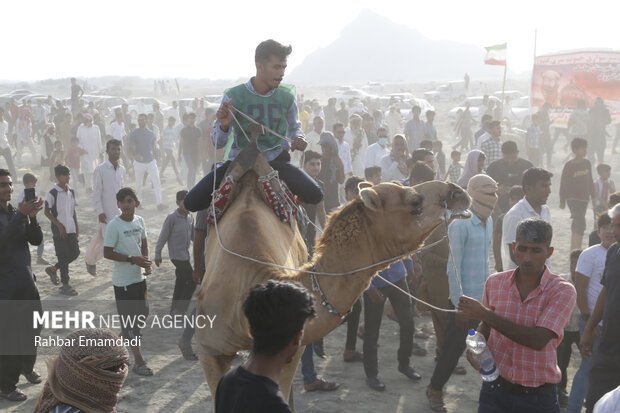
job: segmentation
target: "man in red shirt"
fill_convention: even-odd
[[[567,324],[576,301],[576,291],[570,283],[551,273],[544,263],[554,253],[551,246],[552,226],[543,220],[530,218],[519,222],[513,249],[518,268],[493,275],[486,280],[482,304],[469,297],[461,296],[458,308],[467,318],[481,320],[478,330],[484,335],[499,371],[500,375],[494,382],[483,382],[479,399],[479,413],[560,412],[557,396],[557,384],[562,378],[557,362],[556,350],[563,337],[563,329]],[[480,367],[468,350],[468,359],[475,368]]]

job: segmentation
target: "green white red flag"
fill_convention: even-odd
[[[485,48],[487,52],[483,63],[490,65],[506,65],[507,43],[502,44],[486,47]]]

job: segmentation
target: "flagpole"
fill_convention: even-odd
[[[504,101],[505,88],[507,72],[507,58],[504,65],[503,83],[502,86],[502,99],[501,103],[502,117],[503,119],[503,115],[505,100]]]

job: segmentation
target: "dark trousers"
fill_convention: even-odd
[[[175,272],[176,278],[172,300],[171,313],[175,310],[184,314],[187,310],[193,294],[197,286],[192,277],[193,271],[192,267],[189,261],[177,260],[172,259],[172,262],[175,267]]]
[[[14,165],[12,154],[10,147],[7,147],[7,148],[1,151],[0,150],[0,155],[1,155],[5,158],[7,165],[7,167],[9,171],[13,177],[17,177],[16,171]]]
[[[495,384],[497,382],[483,382],[479,398],[478,413],[559,413],[560,409],[557,396],[557,387],[553,386],[552,394],[548,395],[534,394],[515,394],[504,388]]]
[[[397,354],[399,366],[408,366],[412,349],[414,325],[412,316],[410,298],[389,284],[388,286],[378,288],[382,294],[390,300],[399,324],[400,332],[400,342]],[[378,303],[374,303],[368,297],[368,293],[364,292],[364,312],[365,328],[363,348],[363,360],[365,373],[367,377],[376,377],[378,374],[378,366],[377,347],[384,306],[384,302]],[[406,279],[404,278],[393,284],[407,291]]]
[[[345,346],[345,350],[356,350],[357,334],[359,325],[362,306],[361,303],[361,299],[358,299],[353,306],[350,313],[347,316],[345,321],[347,322],[347,330]]]
[[[313,179],[304,171],[290,164],[290,155],[288,151],[283,151],[278,157],[269,163],[273,169],[277,170],[279,174],[279,178],[285,182],[293,194],[297,195],[302,203],[317,204],[323,199],[323,193],[317,182]],[[212,200],[213,184],[213,170],[200,180],[189,192],[186,196],[184,202],[187,209],[193,212],[208,208]],[[228,166],[233,162],[229,160],[220,165],[216,170],[216,180],[215,187],[219,188]]]
[[[172,150],[168,149],[164,149],[164,153],[162,156],[163,160],[162,163],[162,167],[159,171],[160,173],[160,177],[163,177],[164,172],[166,169],[169,163],[171,164],[177,178],[179,178],[179,172],[177,168],[177,165],[175,157]]]
[[[0,390],[5,393],[10,393],[14,391],[19,380],[19,376],[22,374],[27,374],[32,372],[36,361],[36,354],[34,355],[0,355]]]
[[[53,239],[55,251],[58,261],[55,266],[60,272],[60,277],[63,284],[69,284],[69,264],[79,257],[80,252],[77,237],[75,233],[69,233],[65,239],[63,239],[59,236],[54,236]]]
[[[566,391],[567,381],[567,368],[569,364],[572,351],[572,343],[579,345],[580,337],[579,331],[564,331],[564,336],[562,341],[559,345],[557,349],[557,362],[562,374],[561,381],[558,387],[558,391]]]
[[[184,159],[186,164],[187,170],[187,183],[188,187],[193,187],[195,183],[196,179],[196,175],[201,164],[200,158],[198,153],[184,153]]]
[[[149,313],[149,305],[147,299],[147,287],[146,280],[126,286],[113,286],[118,314],[123,319],[133,321],[131,322],[123,322],[121,326],[121,334],[123,338],[131,339],[142,336],[141,329],[141,321],[145,321]]]
[[[585,231],[586,227],[586,222],[585,217],[587,210],[588,205],[588,201],[581,200],[575,199],[569,199],[566,201],[571,214],[572,223],[571,226],[571,231],[576,234],[583,235]]]
[[[590,357],[593,357],[590,370],[588,391],[586,399],[586,413],[592,413],[594,406],[599,399],[607,393],[613,390],[620,385],[620,355],[612,356],[598,352],[595,349],[595,353]]]
[[[456,323],[455,313],[447,313],[447,322],[444,337],[443,345],[432,376],[430,384],[432,389],[437,390],[442,390],[444,386],[448,381],[466,347],[465,339],[470,328],[476,328],[480,321],[475,320],[468,320],[467,324],[463,327],[459,328]],[[455,308],[450,303],[450,308]]]

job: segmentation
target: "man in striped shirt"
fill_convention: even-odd
[[[473,298],[461,296],[458,308],[466,318],[481,320],[478,329],[485,337],[500,374],[495,381],[482,383],[478,413],[497,412],[560,412],[557,396],[557,384],[562,378],[557,362],[556,350],[563,337],[563,331],[568,322],[576,300],[576,291],[570,283],[551,273],[544,261],[554,252],[551,246],[552,226],[543,220],[527,218],[517,226],[516,240],[513,244],[514,254],[518,265],[516,269],[492,275],[486,282],[482,304]],[[468,359],[477,370],[479,365],[468,350]]]

